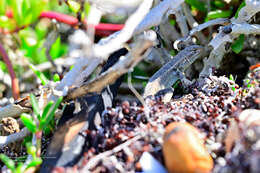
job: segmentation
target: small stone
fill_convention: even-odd
[[[198,136],[200,136],[199,131],[194,127],[187,123],[183,123],[175,122],[170,124],[166,128],[164,138],[163,148],[163,152],[165,160],[166,167],[170,173],[205,173],[210,172],[213,167],[213,161],[211,157],[205,148],[202,139]]]
[[[1,121],[2,125],[0,132],[1,130],[1,135],[7,136],[8,135],[19,132],[20,130],[19,124],[18,124],[17,120],[11,117],[5,117],[7,118],[3,118]]]

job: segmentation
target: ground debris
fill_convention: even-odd
[[[236,157],[235,161],[243,160],[253,154],[253,157],[259,158],[255,149],[257,143],[247,145],[251,150],[243,150],[243,154],[236,152],[226,153],[224,141],[231,119],[235,119],[242,110],[250,108],[258,108],[259,89],[259,82],[255,81],[259,72],[250,75],[255,86],[248,88],[248,85],[234,90],[232,81],[225,77],[220,77],[212,76],[206,79],[203,85],[194,84],[190,89],[192,93],[177,99],[172,99],[169,103],[164,103],[159,96],[150,97],[146,99],[146,103],[150,110],[149,115],[149,119],[145,116],[143,107],[134,102],[125,101],[112,108],[108,108],[103,114],[100,127],[96,130],[88,130],[83,133],[86,137],[88,142],[86,147],[86,151],[83,158],[78,165],[78,169],[84,168],[90,159],[95,157],[98,154],[112,149],[141,133],[141,138],[121,150],[114,153],[107,157],[101,159],[90,171],[97,172],[130,172],[141,171],[139,160],[143,152],[149,152],[160,162],[164,165],[164,160],[162,152],[162,139],[165,127],[172,122],[188,122],[199,129],[206,146],[215,163],[214,172],[223,172],[223,169],[238,170],[233,168],[234,162],[228,162]],[[241,170],[254,170],[259,168],[254,167],[255,163],[250,159],[247,164],[235,164],[241,166]],[[254,134],[258,134],[257,130]]]

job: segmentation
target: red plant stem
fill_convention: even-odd
[[[36,156],[39,157],[40,157],[41,153],[41,143],[42,135],[42,131],[40,130],[41,131],[37,131],[35,135],[36,135]]]
[[[76,26],[78,23],[78,19],[76,18],[75,17],[60,13],[51,11],[44,11],[46,12],[42,12],[39,17],[42,18],[54,19],[58,21],[59,22],[67,24],[71,26]],[[103,23],[99,23],[99,24],[95,26],[96,34],[102,36],[106,36],[116,31],[122,30],[121,29],[125,26],[122,24],[113,24]],[[7,9],[6,15],[8,18],[12,18],[13,17],[13,13],[9,10],[9,12]],[[85,19],[84,21],[85,25],[87,22]]]
[[[1,44],[0,42],[0,54],[2,57],[8,69],[11,79],[12,87],[12,91],[13,97],[16,101],[19,97],[19,83],[18,79],[17,79],[13,68],[10,60],[5,50]]]
[[[43,12],[40,14],[40,18],[44,18],[55,19],[60,22],[63,23],[73,26],[77,25],[78,21],[76,18],[71,16],[60,13],[49,11],[45,11],[47,12]]]

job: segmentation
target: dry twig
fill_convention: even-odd
[[[0,148],[1,148],[9,144],[10,143],[20,140],[24,139],[24,138],[30,134],[29,130],[27,128],[23,128],[20,132],[11,134],[12,135],[6,136],[0,136]]]
[[[125,73],[130,69],[134,67],[137,63],[141,61],[146,50],[153,45],[156,37],[155,38],[155,33],[151,32],[154,34],[146,34],[145,33],[144,38],[139,39],[132,49],[132,51],[125,56],[122,56],[119,61],[113,66],[99,76],[95,79],[89,82],[85,83],[81,86],[76,88],[70,89],[67,96],[66,95],[66,99],[74,99],[80,96],[84,95],[89,92],[100,92],[103,88],[109,84],[113,83],[116,79]]]

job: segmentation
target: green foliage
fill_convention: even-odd
[[[34,65],[30,64],[30,67],[32,70],[41,81],[42,85],[46,85],[49,81],[48,80],[43,73],[38,70]]]
[[[172,19],[170,19],[169,22],[172,26],[175,26],[176,22],[176,20]]]
[[[34,114],[36,115],[39,123],[39,126],[36,122],[32,117],[31,115],[25,113],[21,114],[20,118],[25,126],[29,131],[33,133],[37,133],[43,131],[49,131],[50,129],[50,125],[54,118],[55,113],[59,106],[62,101],[63,97],[59,97],[55,103],[52,101],[48,102],[41,113],[38,103],[35,96],[32,94],[30,94],[30,99]],[[29,142],[25,143],[27,149],[27,153],[32,156],[32,160],[31,161],[28,165],[18,164],[16,168],[15,169],[15,164],[13,160],[9,159],[8,157],[4,155],[0,155],[0,158],[7,166],[13,173],[21,173],[25,170],[31,167],[34,167],[39,165],[42,163],[42,159],[36,155],[37,151],[36,147]]]
[[[37,157],[36,153],[37,151],[35,146],[31,144],[33,143],[29,142],[27,143],[26,144],[26,149],[28,154],[32,156],[32,160],[30,162],[26,167],[25,169],[29,169],[28,168],[37,166],[41,164],[42,163],[42,159],[39,157]]]
[[[245,35],[243,34],[241,34],[235,42],[231,45],[232,51],[233,51],[237,54],[238,54],[242,51],[245,38]]]
[[[46,41],[46,37],[51,25],[45,20],[39,20],[39,16],[42,11],[48,11],[52,9],[65,13],[69,13],[69,7],[66,5],[58,6],[57,1],[35,0],[0,0],[0,29],[4,28],[11,32],[17,30],[19,30],[13,33],[18,33],[18,37],[14,37],[17,45],[13,45],[23,52],[25,57],[27,57],[32,64],[40,64],[49,60],[46,58],[44,44]],[[66,54],[68,50],[68,45],[63,43],[59,36],[56,42],[52,46],[50,52],[51,57],[54,59],[58,58]],[[25,70],[19,65],[17,72],[21,74]],[[74,10],[78,3],[71,0],[70,5],[71,3]],[[8,72],[2,62],[0,67],[4,72]],[[5,16],[7,13],[7,9],[9,15],[11,11],[13,17],[9,17]],[[46,80],[44,81],[41,77],[42,82],[46,82]]]
[[[37,126],[31,115],[23,113],[22,115],[21,113],[21,119],[25,126],[33,133],[44,130],[48,127],[50,123],[54,118],[55,113],[59,106],[62,101],[63,97],[59,97],[55,103],[52,101],[48,102],[46,106],[44,108],[41,115],[40,114],[40,110],[38,104],[34,95],[32,94],[30,94],[30,99],[33,109],[34,113],[37,117],[39,122],[39,125]]]
[[[53,80],[55,82],[61,81],[60,80],[60,76],[56,73],[55,75],[54,73]]]
[[[40,111],[39,106],[37,102],[36,98],[31,92],[30,95],[30,99],[34,113],[38,118],[40,115]]]
[[[207,9],[205,3],[199,0],[185,0],[185,2],[191,6],[192,7],[193,7],[198,10],[205,13],[207,12]]]
[[[42,163],[42,159],[41,158],[36,156],[36,147],[34,146],[30,143],[26,143],[27,153],[32,156],[32,161],[31,159],[27,166],[23,164],[24,163],[18,162],[16,167],[14,160],[11,159],[7,156],[3,154],[0,154],[0,160],[6,165],[8,169],[10,169],[12,173],[22,173],[28,169],[28,168],[37,166],[41,164]]]
[[[42,128],[46,128],[49,124],[52,119],[54,118],[55,112],[58,108],[60,104],[62,101],[63,97],[61,96],[60,96],[53,106],[49,108],[49,109],[45,117],[41,119],[40,120],[40,124],[42,124]]]
[[[40,165],[41,165],[42,161],[42,159],[38,157],[37,157],[31,161],[28,165],[27,168],[34,167]]]
[[[45,6],[47,1],[43,0],[11,0],[11,1],[10,5],[13,12],[13,15],[18,27],[21,27],[32,23],[35,22],[38,17]]]
[[[0,159],[7,167],[8,168],[14,173],[16,172],[15,167],[15,162],[11,159],[5,155],[4,154],[0,154]]]
[[[27,128],[27,129],[33,133],[35,133],[37,131],[37,127],[36,124],[32,118],[31,115],[24,113],[20,115],[20,117],[23,123]]]
[[[29,143],[26,144],[27,152],[27,153],[33,156],[34,157],[36,157],[36,147]]]
[[[233,91],[235,91],[236,90],[235,85],[235,80],[232,74],[230,74],[229,79],[234,82],[234,85],[231,86]]]
[[[3,72],[8,72],[6,65],[3,61],[0,61],[0,67]]]
[[[245,82],[245,83],[247,87],[247,88],[251,88],[252,86],[250,79],[246,79]]]
[[[88,16],[91,6],[90,5],[87,1],[84,5],[85,12],[86,16]]]
[[[80,8],[80,4],[77,2],[73,0],[69,0],[67,1],[70,8],[74,13],[77,13],[78,12]]]
[[[240,9],[246,5],[245,0],[243,0],[243,1],[240,5],[235,15],[235,18],[237,18],[240,10],[242,10]]]
[[[5,13],[6,8],[7,4],[5,0],[1,0],[0,3],[0,15],[4,15]]]
[[[211,11],[207,14],[206,21],[218,18],[227,18],[231,16],[232,12],[232,10],[214,10],[216,11]]]
[[[21,41],[20,50],[22,50],[23,51],[25,56],[29,59],[31,63],[35,64],[39,64],[44,62],[47,61],[47,60],[44,49],[42,49],[45,39],[41,39],[40,36],[42,35],[37,35],[37,32],[32,28],[28,27],[24,29],[19,31],[18,33]]]
[[[65,54],[66,54],[68,47],[67,45],[61,43],[61,39],[62,38],[58,37],[54,44],[52,46],[50,52],[51,57],[54,59],[55,59]]]
[[[226,4],[226,3],[221,0],[213,0],[215,1],[211,1],[211,4],[217,8],[224,8]]]
[[[0,27],[2,28],[6,28],[10,30],[14,30],[15,29],[15,25],[14,21],[9,20],[7,16],[2,15],[1,17],[0,15]]]

